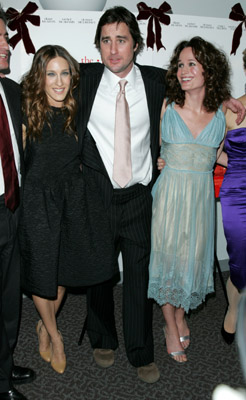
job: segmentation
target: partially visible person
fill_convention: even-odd
[[[228,300],[229,303],[225,315],[221,330],[222,337],[228,345],[233,344],[236,328],[238,303],[240,299],[240,291],[246,287],[246,118],[242,121],[240,125],[236,125],[236,115],[227,109],[226,116],[226,124],[227,130],[224,145],[225,149],[224,158],[218,160],[219,163],[227,167],[227,168],[219,194],[222,208],[222,216],[225,235],[227,243],[227,250],[229,257],[229,262],[230,276],[226,284]],[[246,107],[246,94],[237,99]],[[243,51],[243,64],[246,73],[246,50]]]
[[[75,123],[77,107],[75,93],[79,80],[79,64],[63,47],[56,45],[47,45],[40,48],[35,55],[31,68],[22,80],[23,122],[23,140],[25,148],[25,167],[26,171],[19,231],[21,251],[21,283],[24,290],[32,295],[34,303],[41,318],[36,327],[39,343],[39,355],[57,372],[62,374],[66,367],[66,359],[62,334],[58,329],[56,317],[65,294],[65,287],[92,285],[108,279],[113,275],[111,235],[105,232],[108,223],[102,214],[97,194],[88,191],[84,183],[79,155],[78,138]]]
[[[27,398],[14,388],[15,384],[27,383],[32,381],[35,377],[35,372],[28,368],[19,367],[14,365],[13,354],[17,340],[19,323],[21,298],[20,287],[20,257],[17,236],[17,230],[19,218],[21,185],[23,177],[23,153],[21,137],[21,126],[22,118],[21,113],[20,90],[19,86],[12,80],[6,78],[0,80],[0,289],[0,400],[17,399],[24,400]],[[6,20],[4,12],[0,5],[0,71],[6,72],[9,68],[9,60],[10,54],[8,42],[8,34],[6,30]]]
[[[242,369],[244,378],[246,381],[246,289],[245,289],[241,292],[241,296],[238,308],[237,329],[236,339],[239,352]]]
[[[246,400],[246,393],[244,389],[235,389],[224,384],[221,384],[217,386],[213,392],[212,399],[213,400]]]
[[[166,77],[167,87],[167,97],[164,101],[161,116],[161,156],[167,163],[153,188],[152,227],[148,296],[153,299],[161,306],[165,322],[164,331],[168,353],[176,362],[187,362],[186,350],[190,344],[190,331],[185,318],[185,312],[198,307],[209,293],[214,290],[213,279],[214,251],[214,191],[212,175],[213,167],[216,160],[218,148],[223,139],[225,130],[225,117],[220,105],[230,97],[230,69],[225,55],[211,44],[199,37],[195,37],[188,41],[182,41],[175,48]]]
[[[238,312],[236,333],[236,337],[240,358],[242,370],[245,380],[246,378],[246,290],[242,291],[238,308]],[[246,400],[246,393],[245,388],[241,388],[235,389],[223,384],[219,384],[215,389],[212,396],[212,400]]]

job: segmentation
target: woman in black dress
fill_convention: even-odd
[[[32,294],[33,300],[41,318],[37,325],[40,355],[45,361],[50,362],[53,369],[59,373],[63,373],[67,365],[62,336],[57,327],[56,316],[65,293],[65,286],[82,286],[95,284],[111,278],[113,271],[111,239],[110,232],[100,202],[84,183],[78,147],[78,140],[75,127],[76,103],[74,92],[79,80],[79,65],[66,50],[60,46],[48,46],[41,47],[34,57],[32,67],[22,81],[24,122],[23,129],[23,137],[25,149],[25,165],[26,171],[23,196],[23,204],[20,225],[20,240],[22,260],[22,288]]]

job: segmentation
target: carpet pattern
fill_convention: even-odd
[[[38,343],[35,331],[35,327],[38,316],[32,301],[28,298],[23,299],[22,315],[19,338],[15,353],[15,365],[32,367],[37,372],[37,379],[30,384],[18,386],[18,390],[22,392],[29,400],[141,400],[210,400],[214,389],[218,383],[225,383],[235,388],[245,386],[239,360],[238,351],[235,343],[228,347],[221,339],[220,330],[226,304],[220,281],[216,278],[216,290],[215,295],[209,297],[202,307],[189,315],[188,321],[191,331],[191,344],[187,352],[188,362],[181,365],[172,360],[167,354],[164,344],[163,329],[163,319],[160,308],[155,304],[154,309],[153,325],[155,348],[155,361],[160,370],[161,378],[157,383],[150,385],[140,381],[137,377],[136,369],[130,365],[125,355],[122,331],[121,311],[122,285],[115,286],[115,300],[116,320],[120,346],[117,350],[114,366],[106,370],[99,367],[94,363],[88,337],[85,335],[82,345],[78,347],[78,341],[86,314],[86,301],[84,293],[69,292],[62,310],[58,318],[59,328],[63,335],[67,359],[67,368],[64,374],[60,375],[53,371],[49,364],[42,360],[38,352]],[[228,273],[223,273],[225,281]]]

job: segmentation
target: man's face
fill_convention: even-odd
[[[9,57],[10,51],[9,53],[8,36],[5,24],[1,18],[0,20],[0,70],[5,70],[9,68]]]
[[[100,52],[102,61],[105,66],[112,72],[121,78],[124,78],[130,71],[133,65],[134,54],[136,50],[138,45],[134,47],[134,43],[128,27],[125,23],[121,22],[122,23],[117,23],[107,24],[102,27],[100,41]]]

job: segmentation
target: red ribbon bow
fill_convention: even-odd
[[[242,21],[239,25],[235,30],[233,36],[231,53],[229,54],[236,54],[236,51],[240,43],[240,41],[242,34],[242,27],[244,23],[246,29],[246,15],[245,15],[241,6],[239,2],[232,7],[232,11],[230,13],[229,18],[235,21]]]
[[[17,33],[11,38],[9,42],[14,49],[16,45],[22,38],[24,45],[27,54],[31,53],[35,54],[35,48],[30,37],[28,29],[26,25],[27,20],[36,26],[40,26],[40,17],[35,15],[29,15],[34,13],[39,7],[33,2],[29,2],[20,14],[15,8],[8,8],[6,12],[6,16],[8,21],[8,28],[13,31],[17,30]]]
[[[137,6],[139,11],[139,15],[137,16],[137,20],[146,19],[150,18],[148,24],[147,47],[154,48],[154,42],[156,44],[158,52],[161,48],[165,48],[161,41],[161,27],[160,22],[166,25],[170,25],[170,17],[164,14],[171,10],[171,6],[165,1],[158,9],[149,7],[143,2],[137,3]],[[156,34],[154,34],[153,29],[153,20],[155,23],[155,30]]]

